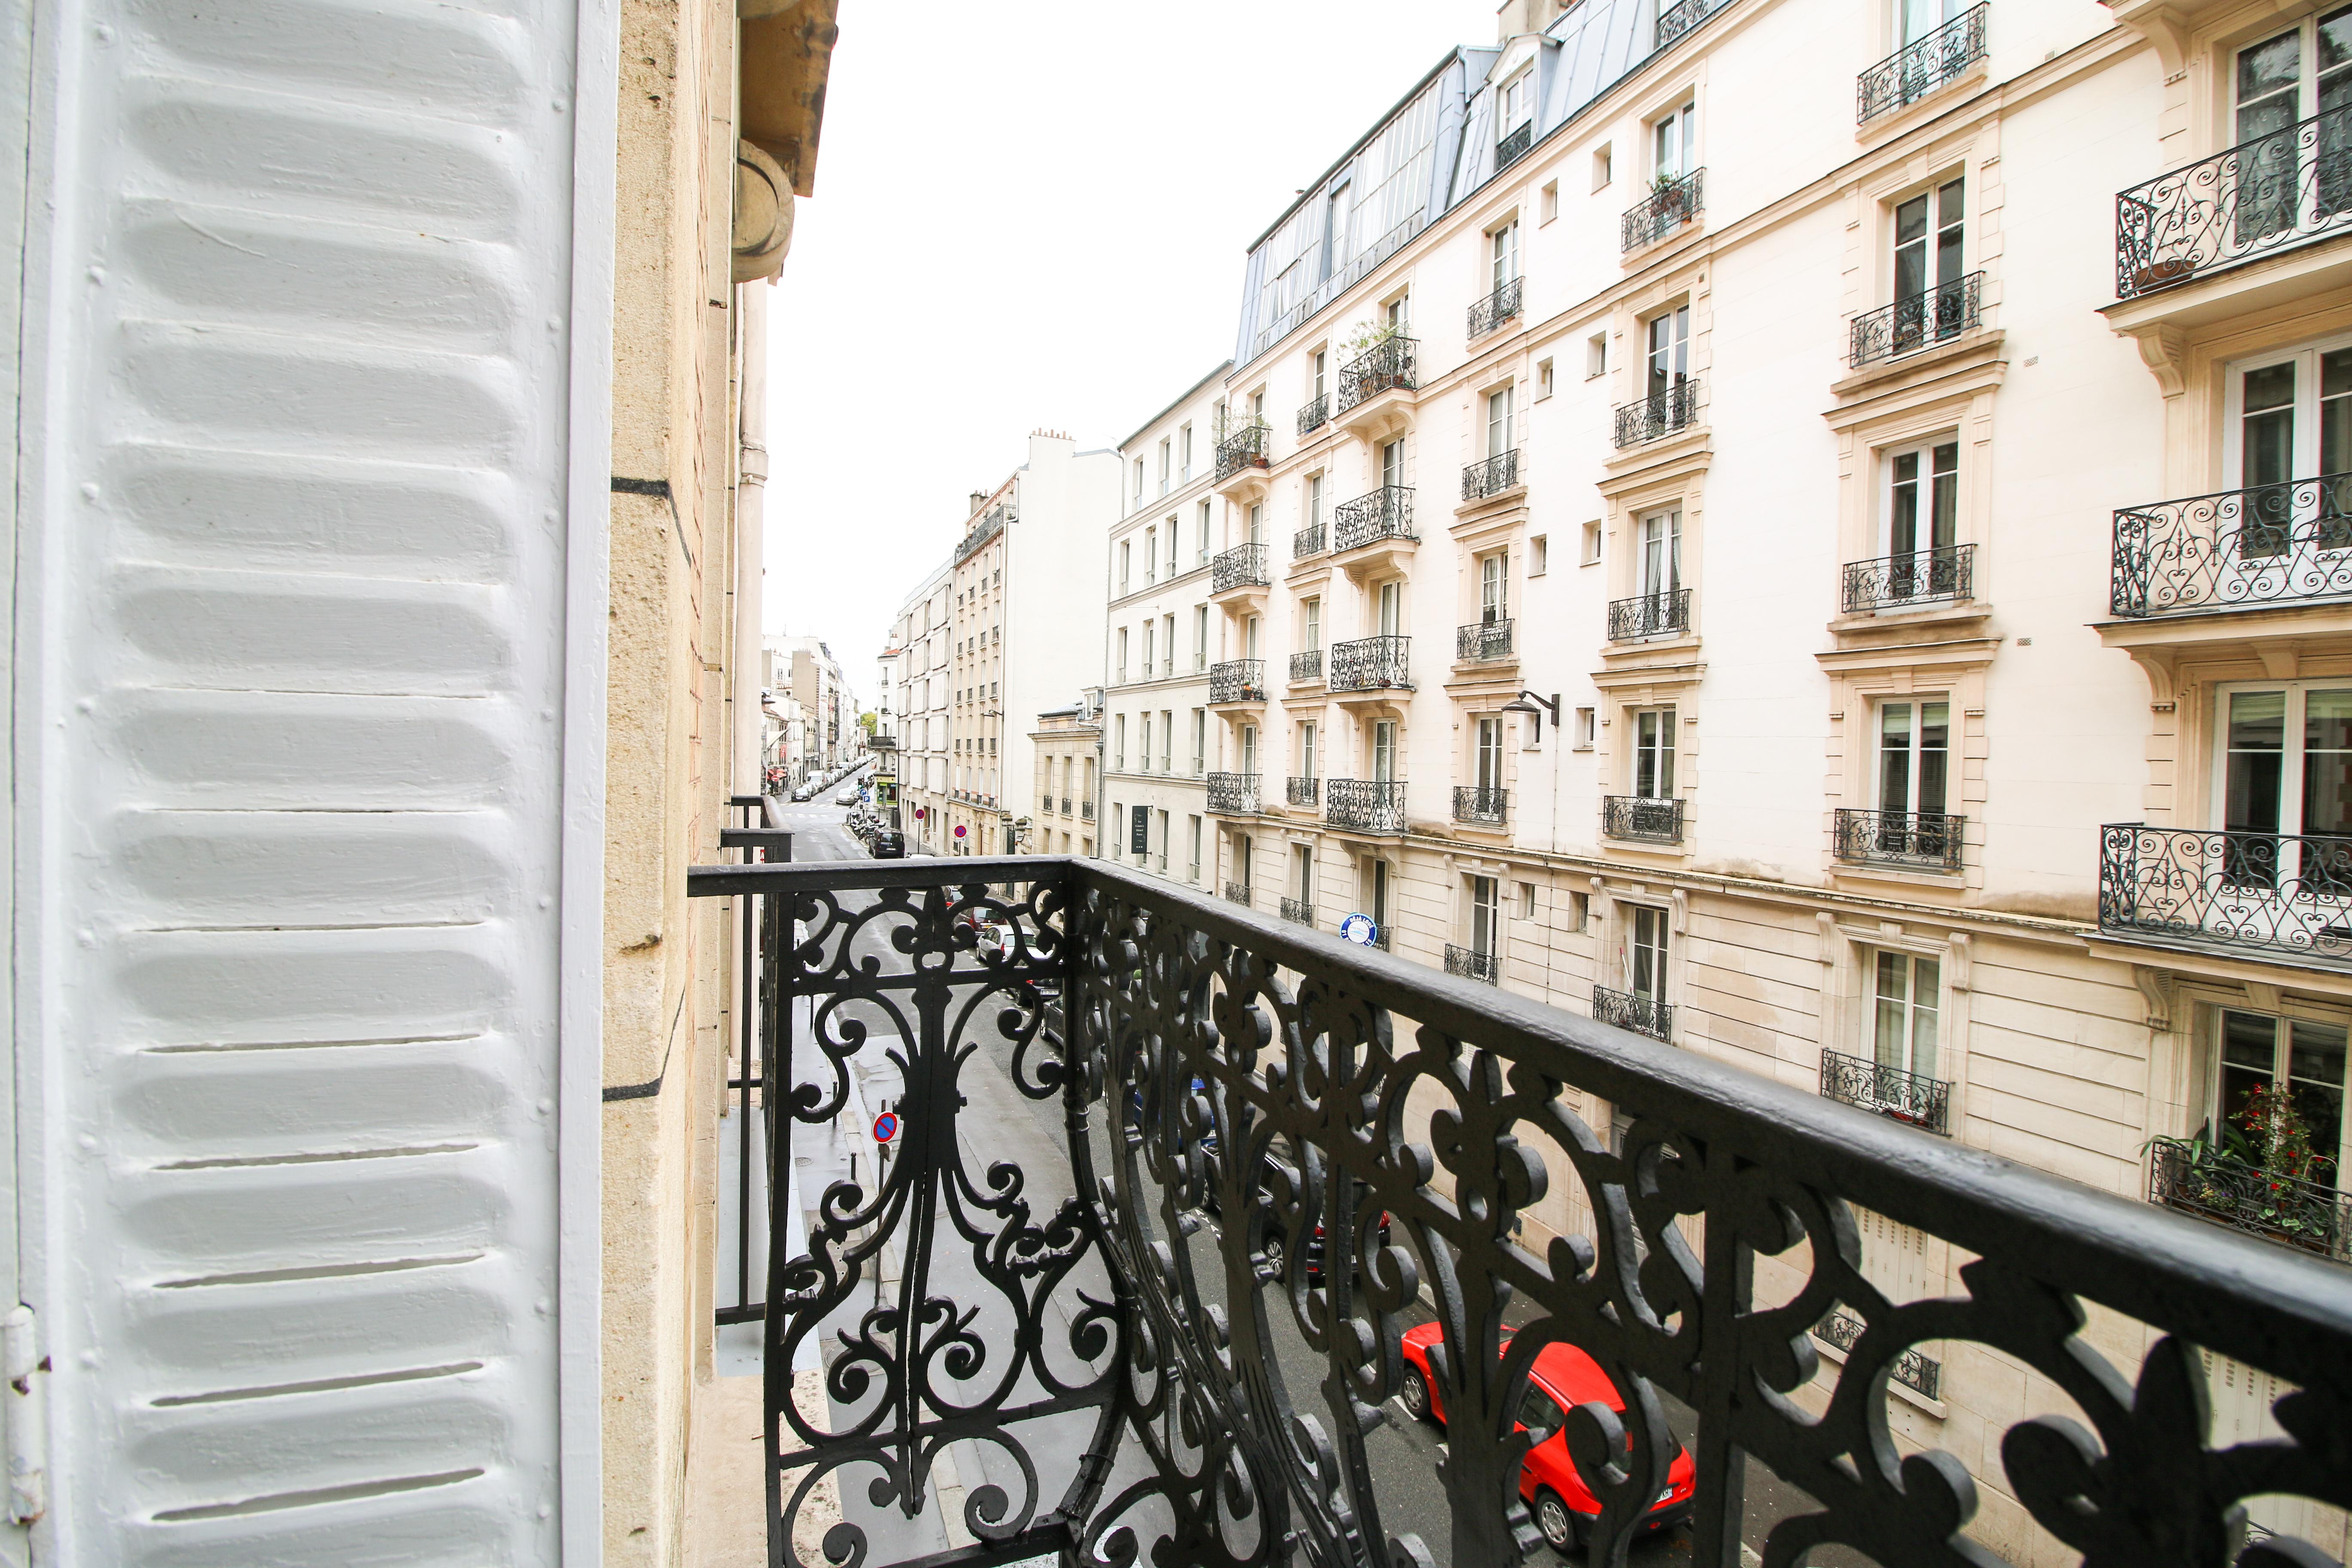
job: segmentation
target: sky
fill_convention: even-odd
[[[961,533],[971,490],[993,490],[1024,458],[1032,429],[1064,430],[1084,449],[1114,447],[1232,353],[1246,247],[1452,47],[1494,41],[1496,0],[1195,0],[1182,6],[1064,1],[842,0],[813,195],[798,202],[791,250],[771,303],[765,622],[770,634],[824,637],[855,689],[870,701],[877,657],[898,606]]]

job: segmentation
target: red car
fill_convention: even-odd
[[[1518,1488],[1547,1542],[1563,1553],[1580,1546],[1601,1506],[1580,1479],[1564,1437],[1565,1410],[1596,1401],[1622,1414],[1625,1404],[1613,1384],[1586,1352],[1570,1345],[1553,1342],[1538,1353],[1520,1406],[1517,1429],[1549,1428],[1549,1436],[1531,1448],[1524,1461]],[[1445,1420],[1429,1363],[1428,1347],[1442,1338],[1441,1325],[1433,1321],[1415,1327],[1402,1337],[1405,1365],[1400,1401],[1418,1419]],[[1665,1490],[1640,1523],[1643,1534],[1680,1523],[1689,1516],[1695,1482],[1695,1462],[1677,1442]]]

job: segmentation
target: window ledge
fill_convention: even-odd
[[[1879,361],[1850,373],[1832,384],[1832,394],[1843,403],[1853,402],[1859,395],[1886,390],[1889,384],[1927,379],[1929,374],[1999,362],[2006,333],[1999,328],[1978,327],[1934,347]]]
[[[1939,1421],[1947,1419],[1948,1415],[1948,1404],[1939,1399],[1931,1399],[1890,1376],[1886,1384],[1888,1393]],[[1821,1359],[1843,1367],[1848,1362],[1848,1352],[1822,1340],[1817,1335],[1811,1335],[1811,1343]]]
[[[1917,889],[1942,889],[1957,892],[1963,890],[1968,880],[1968,865],[1958,870],[1906,866],[1899,863],[1838,859],[1832,855],[1827,865],[1835,879]]]

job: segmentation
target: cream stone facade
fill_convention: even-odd
[[[2334,479],[2352,448],[2333,399],[2352,391],[2352,203],[2314,146],[2345,24],[2323,5],[1995,0],[1975,7],[1847,0],[1513,1],[1496,45],[1457,50],[1307,190],[1252,249],[1228,405],[1264,421],[1249,458],[1215,477],[1216,644],[1265,671],[1211,694],[1216,882],[1262,909],[1373,916],[1398,961],[1445,966],[2105,1189],[2264,1227],[2181,1173],[2190,1138],[2241,1116],[2252,1086],[2294,1098],[2315,1146],[2301,1210],[2326,1233],[2270,1232],[2352,1261],[2352,1219],[2338,1197],[2352,946],[2334,847],[2352,819],[2352,621]],[[2024,1563],[2074,1560],[2032,1526],[1978,1436],[2065,1397],[1981,1346],[1913,1364],[1890,1397],[1897,1437],[1962,1453],[1986,1498],[1978,1537]],[[1864,1227],[1867,1272],[1894,1300],[1965,1290],[1959,1263],[1906,1231]],[[2224,1367],[2215,1417],[2225,1431],[2268,1431],[2270,1390]],[[2301,174],[2257,187],[2243,148],[2206,174],[2164,175],[2250,142]],[[2341,1547],[2342,1519],[2253,1513]],[[2136,1353],[2137,1327],[2100,1321],[2100,1341]]]
[[[900,821],[910,853],[945,853],[938,842],[946,820],[952,709],[949,672],[952,650],[950,586],[953,562],[946,562],[931,572],[906,600],[893,624],[886,661],[888,666],[892,711],[898,715]]]
[[[1210,609],[1213,541],[1222,536],[1213,489],[1220,433],[1228,420],[1222,386],[1229,363],[1221,364],[1119,446],[1125,514],[1110,531],[1108,562],[1108,617],[1104,649],[1103,853],[1152,873],[1203,886],[1213,882],[1215,861],[1208,816],[1210,668],[1228,655],[1222,619]]]
[[[1034,853],[1091,857],[1095,850],[1101,725],[1098,709],[1083,701],[1078,705],[1041,713],[1030,735],[1036,770],[1036,814],[1024,847]]]

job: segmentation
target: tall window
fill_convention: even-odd
[[[1506,84],[1502,93],[1498,139],[1506,138],[1522,127],[1530,123],[1533,111],[1533,69],[1521,69]]]
[[[1205,710],[1196,709],[1192,711],[1192,721],[1191,757],[1192,773],[1197,775],[1204,771],[1206,754]]]
[[[1389,637],[1402,633],[1402,582],[1390,581],[1379,584],[1376,595],[1378,635]]]
[[[1255,775],[1257,770],[1257,731],[1255,725],[1245,725],[1241,727],[1239,742],[1241,766],[1239,771],[1245,775]]]
[[[1640,521],[1637,559],[1638,581],[1635,588],[1643,598],[1674,593],[1679,586],[1681,518],[1678,509],[1649,514]]]
[[[1499,919],[1496,879],[1490,877],[1474,876],[1469,879],[1470,897],[1470,944],[1472,951],[1481,955],[1491,957],[1496,951]]]
[[[1977,0],[1895,0],[1900,44],[1906,46],[1918,41],[1947,23],[1956,19],[1975,4]]]
[[[1171,489],[1171,441],[1164,437],[1159,444],[1159,492],[1164,496]]]
[[[1664,1001],[1670,938],[1669,911],[1646,906],[1630,905],[1630,939],[1624,955],[1625,989],[1632,994],[1654,1002]]]
[[[1150,679],[1154,673],[1155,657],[1155,626],[1148,620],[1142,627],[1141,639],[1141,679]]]
[[[1194,668],[1197,671],[1205,668],[1208,661],[1209,641],[1209,608],[1204,605],[1196,607],[1195,616],[1194,640],[1195,652]]]
[[[1197,521],[1197,549],[1196,564],[1206,564],[1210,557],[1212,529],[1212,502],[1203,499],[1198,505]]]
[[[1328,351],[1318,349],[1311,357],[1311,368],[1310,400],[1322,399],[1327,394]]]
[[[1402,438],[1381,444],[1381,484],[1385,487],[1401,487],[1403,483],[1404,444]]]
[[[1118,577],[1120,594],[1124,595],[1129,590],[1131,545],[1130,541],[1121,540],[1118,549]]]
[[[2248,1156],[2260,1164],[2277,1163],[2282,1151],[2262,1146],[2263,1123],[2284,1119],[2252,1114],[2282,1101],[2291,1106],[2313,1156],[2297,1174],[2326,1186],[2338,1186],[2345,1151],[2344,1105],[2347,1055],[2345,1028],[2302,1019],[2286,1019],[2231,1009],[2221,1011],[2211,1105],[2216,1120],[2249,1138]]]
[[[1908,300],[1958,280],[1965,274],[1964,253],[1965,179],[1956,179],[1900,203],[1895,208],[1894,230],[1894,298],[1898,300]]]
[[[1886,548],[1889,556],[1903,557],[1949,549],[1956,542],[1958,442],[1940,441],[1925,446],[1895,451],[1887,455]],[[1897,573],[1894,587],[1898,596],[1927,589],[1926,578],[1913,584],[1928,563],[1922,562]]]
[[[1686,304],[1655,316],[1647,322],[1647,395],[1656,397],[1684,384],[1688,378],[1690,310]]]
[[[1317,733],[1318,726],[1311,721],[1301,724],[1299,728],[1299,752],[1300,777],[1310,779],[1318,777]]]
[[[1394,782],[1397,759],[1397,726],[1395,721],[1377,721],[1370,727],[1371,772],[1374,782]]]
[[[1376,858],[1370,861],[1368,897],[1369,911],[1375,924],[1384,931],[1388,922],[1388,868],[1384,860]]]
[[[1261,617],[1253,615],[1247,618],[1244,626],[1244,658],[1255,660],[1260,658],[1260,639]]]
[[[1171,578],[1177,575],[1179,568],[1178,518],[1172,515],[1167,519],[1165,529],[1166,547],[1166,574]]]
[[[1160,716],[1160,770],[1163,773],[1172,772],[1171,766],[1174,727],[1172,710],[1162,710]]]
[[[1143,552],[1144,556],[1145,580],[1148,585],[1157,580],[1157,530],[1146,529]]]
[[[2296,683],[2221,693],[2225,739],[2221,787],[2224,830],[2252,835],[2295,834],[2323,836],[2320,842],[2300,846],[2300,856],[2257,841],[2232,843],[2225,875],[2237,886],[2269,887],[2279,877],[2296,878],[2303,895],[2352,893],[2352,860],[2336,837],[2352,833],[2352,689]]]
[[[1507,594],[1507,552],[1496,551],[1479,557],[1480,588],[1480,617],[1483,624],[1492,625],[1508,618]]]
[[[1948,771],[1948,701],[1934,700],[1885,701],[1879,709],[1878,761],[1878,808],[1886,813],[1939,815],[1946,813]]]
[[[1696,167],[1696,110],[1695,101],[1685,104],[1652,123],[1653,174],[1669,179],[1679,179]]]
[[[1302,601],[1302,651],[1318,651],[1322,647],[1321,604],[1319,596],[1311,596]]]
[[[2238,51],[2234,81],[2236,140],[2243,144],[2279,135],[2297,121],[2352,104],[2352,7],[2341,7]],[[2279,155],[2291,161],[2294,153],[2282,136]],[[2331,151],[2340,150],[2346,142],[2340,138],[2322,143]]]
[[[1251,886],[1253,841],[1244,835],[1235,839],[1235,865],[1240,885],[1245,892]]]
[[[1408,335],[1410,331],[1410,294],[1406,293],[1398,296],[1384,306],[1382,315],[1384,323],[1397,335]]]
[[[1632,784],[1633,795],[1646,799],[1669,799],[1675,795],[1675,709],[1639,710],[1633,713],[1634,748]]]
[[[1162,646],[1161,674],[1172,677],[1176,672],[1176,653],[1177,644],[1175,618],[1171,612],[1162,616]]]
[[[1937,1028],[1940,964],[1937,959],[1879,950],[1875,954],[1874,969],[1873,1049],[1879,1065],[1932,1079],[1937,1076]]]
[[[1499,717],[1488,716],[1477,720],[1475,748],[1475,770],[1477,788],[1482,792],[1490,792],[1503,788],[1503,722]]]
[[[1264,508],[1263,503],[1251,503],[1247,509],[1246,516],[1247,527],[1247,543],[1255,544],[1263,542],[1263,521]]]
[[[1519,277],[1519,225],[1516,219],[1493,232],[1490,237],[1490,291],[1499,291]]]
[[[1313,861],[1311,846],[1297,843],[1292,847],[1293,872],[1292,880],[1297,901],[1303,905],[1311,905],[1313,901]]]
[[[1116,633],[1116,658],[1114,668],[1115,679],[1123,684],[1127,679],[1129,651],[1129,630],[1121,626]]]
[[[1188,817],[1189,879],[1196,883],[1200,880],[1202,837],[1202,817],[1193,815]]]
[[[1114,721],[1114,741],[1112,767],[1121,771],[1125,770],[1126,715],[1117,715]]]
[[[1138,763],[1138,772],[1149,772],[1150,768],[1152,746],[1152,716],[1147,711],[1139,717],[1139,731],[1140,745]]]
[[[2352,347],[2307,349],[2232,368],[2226,392],[2238,438],[2225,448],[2226,481],[2245,491],[2241,510],[2239,570],[2263,571],[2263,563],[2303,545],[2330,550],[2352,547],[2352,479],[2318,486],[2295,481],[2352,473]]]
[[[1192,475],[1193,460],[1193,428],[1189,423],[1180,427],[1179,437],[1179,466],[1181,478],[1188,481]]]
[[[1513,417],[1515,386],[1507,385],[1486,395],[1486,455],[1490,458],[1498,457],[1511,450],[1514,445]]]
[[[1324,521],[1324,503],[1325,476],[1319,472],[1308,478],[1307,489],[1307,524],[1310,529],[1319,529]]]

